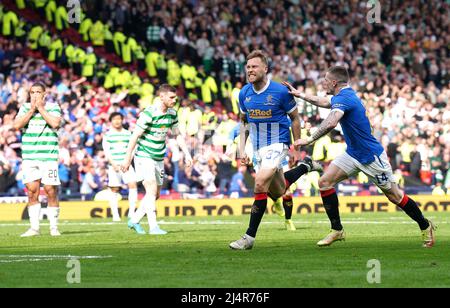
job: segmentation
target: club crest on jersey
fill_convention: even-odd
[[[265,105],[269,105],[274,106],[275,104],[273,101],[273,97],[272,95],[268,95],[267,97],[267,101],[263,104]]]

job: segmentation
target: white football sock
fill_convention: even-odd
[[[58,221],[59,217],[60,209],[59,207],[47,207],[47,214],[49,221],[50,225],[50,229],[53,230],[58,228]]]
[[[119,193],[116,193],[112,191],[111,192],[109,204],[111,209],[111,211],[113,218],[120,218],[120,216],[118,210],[118,202],[120,197]]]
[[[151,195],[146,194],[145,198],[143,199],[146,199],[146,210],[149,226],[149,230],[151,230],[158,226],[156,218],[156,197]]]
[[[146,212],[145,198],[143,198],[140,203],[140,205],[138,208],[131,217],[131,223],[138,224],[136,223],[140,223],[140,222],[144,216],[145,216]]]
[[[38,203],[33,205],[28,206],[28,211],[30,222],[31,228],[37,231],[41,230],[40,229],[40,224],[39,219],[40,215],[41,205],[42,204]]]
[[[129,189],[129,193],[128,197],[129,201],[129,210],[128,217],[131,218],[134,213],[136,208],[136,204],[138,199],[138,190],[135,188],[131,188],[133,189]]]

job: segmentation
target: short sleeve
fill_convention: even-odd
[[[349,110],[350,110],[351,106],[345,99],[344,97],[338,96],[333,96],[331,99],[331,111],[335,111],[333,110],[339,111],[344,113]]]
[[[283,110],[288,114],[292,113],[297,107],[297,104],[293,96],[288,92],[287,88],[283,90],[281,94],[281,105]]]
[[[172,124],[172,129],[177,129],[179,128],[179,124],[178,117],[176,112],[174,112],[175,119],[174,117]]]
[[[29,108],[26,107],[25,104],[22,104],[22,105],[19,110],[17,114],[17,117],[21,117],[26,114],[29,109]]]
[[[244,104],[245,100],[245,93],[244,89],[241,89],[239,93],[239,106],[241,113],[247,113],[247,110]]]
[[[105,134],[103,139],[102,142],[102,147],[107,157],[109,156],[110,150],[109,138],[109,134]]]
[[[52,104],[50,108],[48,110],[49,114],[53,116],[60,117],[61,117],[62,113],[60,105],[56,103],[57,104]]]
[[[152,122],[152,116],[149,110],[144,110],[139,116],[138,121],[137,119],[136,125],[143,130],[146,130]]]

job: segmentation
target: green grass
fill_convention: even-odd
[[[167,218],[160,226],[171,233],[164,236],[138,236],[127,229],[125,224],[108,224],[108,220],[96,220],[73,222],[61,222],[60,230],[64,234],[59,239],[48,236],[48,225],[42,226],[42,237],[19,239],[20,234],[28,228],[26,224],[0,223],[0,287],[227,287],[291,287],[295,288],[308,287],[450,287],[450,213],[428,213],[428,217],[433,219],[438,226],[437,243],[433,249],[421,248],[421,239],[418,227],[402,213],[348,214],[342,216],[347,235],[347,242],[339,242],[327,248],[318,248],[315,243],[327,234],[329,226],[325,215],[307,215],[293,217],[298,229],[295,233],[284,230],[284,220],[274,215],[264,217],[254,249],[249,251],[233,251],[227,247],[230,242],[237,239],[245,232],[248,222],[248,216],[196,218]],[[112,256],[104,259],[81,259],[81,284],[68,284],[66,280],[68,259],[29,260],[37,257],[12,257],[11,255],[43,255]],[[381,264],[381,284],[369,284],[366,277],[369,270],[366,263],[371,259],[378,259]]]

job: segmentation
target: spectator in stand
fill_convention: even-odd
[[[236,198],[245,197],[249,191],[245,184],[244,179],[244,175],[247,170],[247,166],[240,166],[237,173],[234,174],[231,180],[230,187],[229,192],[230,190],[230,198]]]
[[[449,164],[445,154],[450,152],[450,52],[448,44],[449,6],[447,2],[434,0],[419,3],[412,0],[385,3],[383,7],[383,23],[370,25],[363,17],[367,14],[367,8],[356,1],[339,5],[334,1],[322,1],[313,4],[305,0],[287,1],[283,3],[251,0],[244,3],[233,0],[174,2],[170,0],[150,1],[128,0],[110,1],[98,0],[82,6],[86,16],[93,20],[112,21],[110,32],[114,33],[122,27],[126,36],[135,38],[139,46],[147,46],[147,30],[151,26],[159,26],[159,46],[168,55],[177,55],[180,69],[186,60],[203,62],[206,75],[214,70],[219,92],[219,101],[211,105],[233,112],[229,94],[237,81],[245,82],[242,64],[248,52],[263,46],[271,60],[270,77],[274,80],[288,80],[307,94],[318,95],[323,89],[313,86],[320,77],[320,72],[333,65],[346,65],[352,77],[352,86],[358,93],[366,107],[376,136],[388,136],[383,141],[394,169],[402,169],[406,188],[428,180],[436,182],[442,176],[445,188],[450,186]],[[36,54],[25,56],[24,45],[14,38],[6,40],[0,37],[0,144],[8,161],[20,156],[20,132],[11,129],[11,122],[21,105],[27,101],[26,93],[31,82],[40,81],[53,86],[49,89],[48,98],[60,102],[65,123],[60,132],[61,138],[67,138],[66,151],[62,151],[64,165],[69,171],[69,185],[71,194],[79,194],[83,176],[83,160],[102,161],[102,152],[99,145],[105,129],[104,119],[113,111],[120,111],[132,130],[140,110],[130,102],[142,93],[127,95],[133,87],[127,78],[126,66],[120,65],[109,90],[98,87],[96,80],[108,79],[99,67],[116,67],[99,56],[93,85],[73,75],[72,58],[62,53],[69,68],[49,66]],[[188,100],[188,92],[180,85],[180,129],[188,130],[190,150],[195,153],[201,149],[197,136],[203,133],[201,125],[204,108],[201,100]],[[315,127],[326,115],[315,116],[316,112],[310,105],[299,102],[299,112],[305,115],[303,120]],[[192,170],[175,172],[181,160],[171,159],[175,175],[182,174],[183,188],[192,186]],[[143,79],[145,96],[151,102],[154,96],[150,89],[158,85],[152,80]],[[229,127],[219,120],[213,143],[223,144],[220,137]],[[63,40],[64,50],[80,47],[70,39]],[[325,149],[323,159],[327,160],[326,148],[332,143],[332,139],[319,141],[324,145],[319,151]],[[157,41],[157,28],[152,31],[152,38]],[[219,155],[224,151],[216,146],[215,150]],[[306,149],[309,155],[316,146]],[[20,182],[15,185],[21,194]],[[344,14],[348,17],[345,21],[340,17]]]

